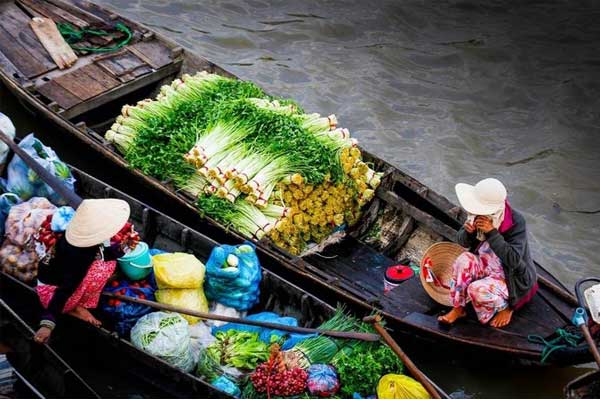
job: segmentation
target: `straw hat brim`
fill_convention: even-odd
[[[68,243],[76,247],[91,247],[100,244],[109,239],[121,230],[129,218],[130,214],[130,208],[128,203],[119,199],[86,199],[80,204],[66,229],[65,236]]]
[[[424,289],[432,299],[441,304],[447,306],[452,306],[452,302],[450,296],[450,290],[441,286],[437,286],[432,282],[427,282],[424,273],[424,260],[430,257],[432,265],[431,269],[433,273],[445,286],[450,287],[450,282],[452,278],[452,267],[459,255],[466,251],[464,248],[456,243],[448,242],[440,242],[434,244],[427,249],[421,261],[421,266],[419,275],[421,283]]]
[[[478,198],[476,194],[475,186],[463,183],[458,183],[455,187],[455,191],[460,205],[469,213],[476,215],[489,215],[493,214],[505,206],[504,199],[502,202],[491,204],[482,203]]]

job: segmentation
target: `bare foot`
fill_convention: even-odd
[[[100,321],[93,316],[86,308],[79,306],[77,306],[77,307],[68,313],[70,315],[80,319],[93,325],[97,327],[99,327],[102,325],[101,321]]]
[[[490,326],[497,328],[500,328],[506,326],[510,323],[512,316],[513,312],[514,311],[508,308],[505,308],[497,313],[494,317],[490,322]]]
[[[465,311],[464,307],[456,307],[446,314],[442,316],[438,317],[438,321],[443,322],[441,323],[451,324],[455,322],[457,320],[466,316],[466,311]]]

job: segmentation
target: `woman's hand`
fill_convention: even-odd
[[[52,332],[53,331],[49,328],[44,326],[39,328],[34,337],[34,341],[39,344],[45,344],[48,342]]]
[[[472,234],[474,233],[476,229],[475,225],[468,222],[466,222],[463,226],[465,230],[467,233]]]
[[[486,234],[493,230],[494,229],[491,218],[486,216],[477,216],[475,219],[474,224],[477,229],[485,233]]]

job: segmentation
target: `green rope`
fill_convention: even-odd
[[[77,29],[68,23],[58,23],[56,24],[59,31],[67,43],[75,50],[81,51],[98,52],[96,53],[111,52],[120,49],[128,44],[131,40],[133,36],[132,32],[127,26],[120,22],[115,24],[115,30],[125,33],[126,37],[122,41],[111,47],[86,47],[73,45],[76,43],[84,40],[86,35],[91,36],[110,36],[114,39],[114,35],[102,29]]]
[[[558,336],[551,340],[547,340],[539,335],[528,335],[528,341],[532,343],[542,344],[545,346],[541,356],[541,362],[545,363],[547,359],[554,351],[565,348],[578,346],[582,339],[583,339],[581,335],[568,332],[564,329],[560,328],[556,330]]]

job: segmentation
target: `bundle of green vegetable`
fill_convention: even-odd
[[[345,340],[335,339],[327,336],[319,335],[321,336],[312,337],[302,341],[297,344],[290,350],[283,352],[283,356],[288,367],[294,367],[307,368],[312,364],[328,364],[344,345]],[[343,309],[337,309],[333,317],[320,325],[319,329],[327,330],[350,331],[358,328],[359,322],[357,319],[346,314]]]
[[[355,139],[350,138],[349,130],[337,127],[338,121],[334,115],[323,117],[316,113],[306,114],[293,101],[272,99],[253,84],[202,72],[192,76],[186,75],[163,87],[155,100],[146,99],[133,106],[126,106],[105,137],[123,153],[131,166],[162,180],[171,179],[181,189],[199,198],[198,205],[201,211],[247,235],[259,239],[267,235],[279,246],[294,254],[300,254],[310,242],[318,243],[343,224],[353,224],[359,219],[361,207],[371,200],[382,176],[364,163]]]
[[[355,392],[365,396],[373,394],[381,377],[389,373],[393,373],[398,374],[402,373],[404,367],[402,362],[396,354],[387,346],[380,343],[364,342],[358,342],[354,346],[348,347],[336,354],[330,362],[336,367],[341,383],[341,388],[340,393],[343,398],[351,398]]]
[[[114,143],[123,154],[131,166],[160,179],[172,178],[178,181],[185,181],[194,171],[181,157],[194,145],[195,141],[207,126],[217,120],[218,114],[216,110],[222,102],[234,99],[265,96],[264,92],[253,83],[230,79],[218,75],[201,72],[193,76],[186,75],[163,87],[156,100],[147,99],[139,102],[136,106],[124,106],[121,115],[105,136],[108,141]]]
[[[268,345],[258,339],[258,333],[253,333],[241,331],[229,330],[225,332],[221,331],[216,334],[216,341],[206,348],[206,354],[221,365],[229,365],[240,369],[251,370],[255,369],[258,364],[267,360],[270,354]]]

